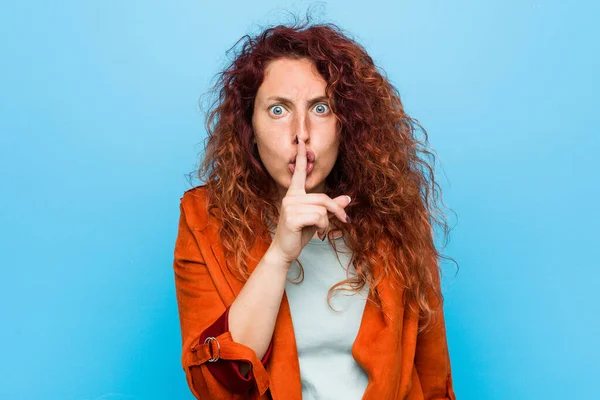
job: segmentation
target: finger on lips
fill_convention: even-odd
[[[306,194],[305,183],[306,185],[307,167],[308,162],[305,143],[296,136],[297,151],[294,171],[288,193]],[[345,211],[338,203],[331,199],[323,199],[322,203],[328,210],[330,212],[334,214],[343,222],[349,222]],[[324,241],[327,236],[327,232],[318,232],[318,236]]]
[[[306,172],[306,168],[307,164],[305,143],[296,136],[297,150],[296,161],[290,187],[288,192],[305,194]]]

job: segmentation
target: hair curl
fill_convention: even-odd
[[[446,243],[449,229],[440,207],[442,190],[434,178],[435,155],[428,148],[428,135],[419,122],[406,114],[398,92],[374,63],[364,48],[346,35],[334,24],[311,24],[307,22],[269,27],[256,36],[244,35],[228,52],[234,51],[239,43],[243,43],[230,65],[219,74],[212,91],[218,94],[207,113],[205,155],[198,171],[200,179],[206,182],[209,213],[222,222],[219,234],[226,253],[234,259],[229,268],[242,282],[248,278],[247,259],[249,250],[257,236],[268,237],[267,218],[277,222],[279,216],[277,206],[273,200],[274,181],[263,165],[253,142],[252,116],[255,96],[263,80],[265,68],[270,61],[283,57],[312,59],[327,84],[326,93],[332,110],[338,119],[341,137],[338,159],[326,180],[327,194],[332,198],[345,194],[351,195],[352,201],[345,210],[351,217],[352,224],[341,224],[331,215],[330,222],[343,232],[345,244],[352,250],[351,262],[355,267],[357,276],[338,283],[329,290],[328,297],[347,284],[355,291],[359,291],[368,283],[377,305],[381,306],[376,288],[382,279],[401,285],[404,302],[426,322],[419,327],[421,332],[431,321],[435,309],[443,300],[440,284],[438,258],[452,259],[439,253],[434,244],[434,227],[441,227]],[[381,274],[374,276],[375,255],[382,256]],[[417,131],[424,132],[419,139]]]

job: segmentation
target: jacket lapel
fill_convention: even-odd
[[[376,306],[372,292],[368,297],[357,336],[352,349],[352,354],[354,358],[367,374],[369,378],[369,382],[362,399],[375,399],[390,398],[389,385],[394,379],[393,362],[398,356],[398,303],[395,291],[391,288],[387,279],[383,279],[376,288],[381,300],[381,310]],[[375,265],[374,276],[382,273],[381,269],[382,261],[378,255]]]

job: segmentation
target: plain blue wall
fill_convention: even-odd
[[[181,194],[189,187],[185,174],[195,170],[205,133],[197,101],[226,60],[225,51],[239,38],[265,24],[288,20],[282,9],[303,13],[310,3],[271,2],[133,1],[55,1],[3,3],[0,19],[0,172],[1,176],[0,399],[191,399],[180,364],[180,338],[172,270],[172,258]],[[456,392],[460,399],[577,399],[597,396],[600,323],[598,242],[599,210],[599,55],[599,2],[521,1],[385,1],[321,1],[316,17],[339,24],[365,46],[399,90],[408,112],[425,126],[443,167],[438,169],[446,203],[459,215],[446,253],[458,260],[461,269],[455,278],[450,263],[444,281],[447,326]]]

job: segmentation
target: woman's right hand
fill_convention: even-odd
[[[270,249],[276,252],[280,259],[289,265],[297,258],[306,244],[313,238],[316,230],[322,238],[329,230],[329,213],[333,214],[343,222],[349,222],[344,209],[351,201],[350,196],[344,195],[332,199],[324,193],[311,193],[307,194],[305,189],[307,161],[305,144],[302,140],[298,139],[296,163],[290,186],[281,204],[279,221],[276,230]]]

